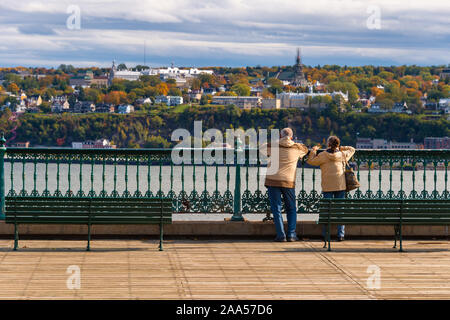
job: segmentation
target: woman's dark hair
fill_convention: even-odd
[[[327,141],[328,145],[329,148],[332,153],[338,150],[340,146],[340,139],[338,137],[334,136],[330,136]]]

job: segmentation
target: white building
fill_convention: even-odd
[[[389,141],[382,139],[359,138],[357,139],[356,148],[359,149],[398,149],[402,150],[409,149],[419,149],[419,145],[415,143],[414,144],[412,138],[410,142],[397,142]]]
[[[17,104],[16,107],[16,113],[25,113],[27,111],[27,107],[21,104]]]
[[[381,105],[377,103],[370,105],[372,106],[368,109],[368,113],[382,114],[385,113],[397,113],[412,114],[412,111],[408,109],[406,102],[402,102],[398,103],[395,103],[392,109],[385,109],[381,108]]]
[[[344,101],[348,101],[348,94],[349,93],[345,94],[340,91],[336,92],[328,93],[315,93],[311,92],[305,93],[290,93],[292,92],[284,93],[280,93],[276,95],[276,99],[280,99],[281,103],[281,108],[309,108],[308,102],[308,98],[320,97],[329,96],[333,98],[336,96],[340,96]]]
[[[269,98],[267,99],[262,99],[261,108],[264,109],[280,109],[281,105],[281,100],[279,99],[273,98]]]
[[[158,103],[166,104],[168,106],[176,106],[182,104],[183,104],[183,98],[179,96],[157,96],[155,99],[155,104]]]
[[[372,104],[370,108],[368,110],[369,113],[386,113],[389,111],[386,109],[382,109],[380,105],[381,104]]]
[[[212,104],[221,105],[234,105],[242,109],[249,109],[257,107],[261,107],[262,99],[261,97],[249,96],[213,96],[212,103]]]
[[[51,111],[52,113],[56,113],[69,112],[70,110],[70,105],[67,100],[65,101],[56,101],[52,102],[51,107]]]
[[[145,104],[152,104],[152,100],[148,97],[146,98],[140,98],[136,100],[136,103],[140,105]]]
[[[447,107],[450,107],[450,98],[444,98],[439,100],[439,108],[444,109]]]
[[[195,100],[200,100],[202,96],[203,90],[190,90],[190,92],[188,94],[189,98]]]
[[[132,105],[126,104],[122,104],[117,107],[117,109],[118,113],[123,114],[128,114],[132,112],[134,112],[134,107]]]
[[[136,81],[139,80],[140,76],[142,75],[141,72],[137,71],[122,70],[120,71],[115,71],[113,75],[113,79],[120,79],[132,81]]]
[[[168,68],[155,68],[145,69],[141,71],[123,70],[117,70],[117,68],[114,61],[113,62],[108,80],[109,84],[111,84],[113,79],[122,79],[126,80],[133,81],[139,80],[140,76],[145,75],[160,75],[162,79],[166,80],[172,78],[176,79],[178,84],[182,85],[186,82],[185,78],[194,77],[203,74],[214,74],[213,70],[200,70],[196,68],[182,69],[172,66]]]
[[[72,148],[75,149],[115,149],[117,145],[112,144],[109,140],[105,139],[99,139],[94,141],[90,140],[83,142],[72,142]]]
[[[168,68],[152,69],[149,72],[152,74],[172,75],[174,76],[178,75],[189,76],[196,76],[202,74],[213,74],[213,70],[200,70],[196,68],[182,69],[172,66]]]

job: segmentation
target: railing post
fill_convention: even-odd
[[[0,220],[4,220],[5,218],[5,190],[4,171],[4,158],[6,151],[6,140],[4,136],[4,133],[2,131],[0,138]]]
[[[235,179],[234,202],[234,206],[233,215],[230,221],[245,221],[242,215],[241,204],[241,173],[240,169],[241,164],[240,161],[243,150],[242,147],[242,142],[238,136],[235,143],[236,156]],[[245,158],[245,152],[244,155]]]

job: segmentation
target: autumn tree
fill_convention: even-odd
[[[111,104],[116,105],[123,103],[127,103],[128,101],[126,92],[122,91],[112,91],[110,92],[104,96],[104,102],[107,103]]]
[[[159,95],[164,95],[165,97],[168,93],[169,89],[166,83],[163,82],[156,85],[156,89]]]
[[[16,94],[19,92],[19,87],[15,84],[17,83],[10,83],[7,88],[8,91]]]

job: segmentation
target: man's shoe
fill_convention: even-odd
[[[292,242],[299,241],[299,239],[296,235],[295,237],[288,237],[287,240],[288,242]]]
[[[344,237],[338,237],[338,242],[340,242],[344,241]]]
[[[286,242],[286,238],[275,238],[274,241],[277,242]]]

